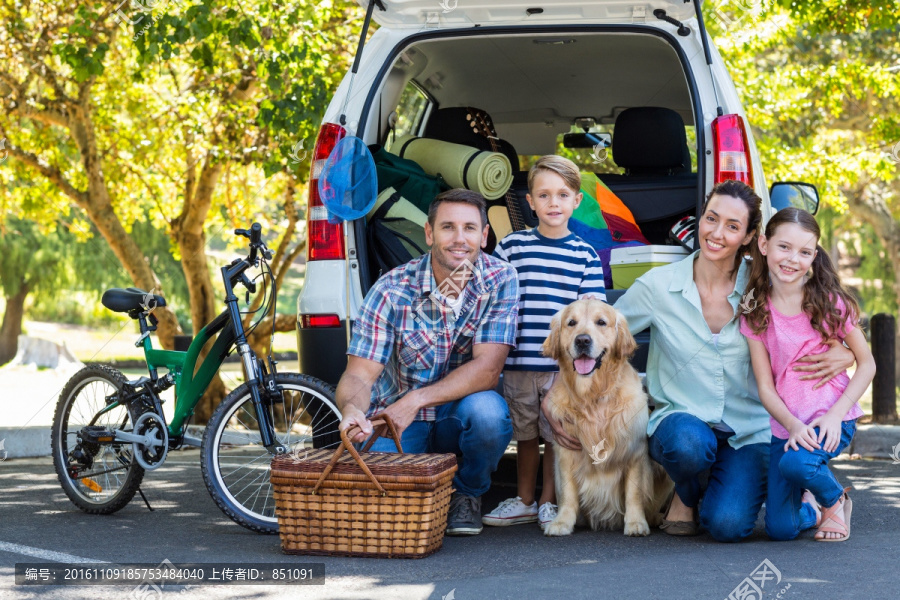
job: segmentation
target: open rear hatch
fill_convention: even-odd
[[[378,0],[378,4],[385,6],[384,10],[376,10],[372,18],[381,25],[396,28],[419,28],[426,26],[445,28],[455,28],[478,25],[541,24],[629,23],[654,19],[654,10],[664,9],[669,17],[683,21],[697,16],[697,0],[651,0],[643,2],[630,0],[536,0],[525,3],[520,0],[483,0],[476,2],[468,0]],[[370,4],[370,0],[356,0],[365,9]]]

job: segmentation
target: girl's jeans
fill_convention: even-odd
[[[840,500],[843,488],[828,467],[828,462],[842,452],[849,444],[856,430],[856,420],[842,422],[840,442],[835,450],[829,453],[821,449],[810,451],[798,446],[798,450],[789,449],[786,453],[784,448],[786,440],[774,437],[771,442],[765,522],[767,533],[771,539],[780,541],[795,539],[801,531],[815,526],[815,513],[812,506],[801,502],[802,490],[810,490],[822,507],[830,507]],[[817,437],[820,428],[815,428]]]

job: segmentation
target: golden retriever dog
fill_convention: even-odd
[[[638,347],[624,318],[610,305],[595,299],[583,299],[573,303],[555,315],[551,322],[551,332],[542,347],[543,354],[558,361],[560,373],[548,395],[549,413],[562,423],[566,433],[580,441],[583,450],[575,452],[556,444],[556,486],[559,509],[558,516],[545,526],[545,536],[571,535],[579,517],[584,518],[592,529],[623,529],[626,536],[645,536],[650,534],[650,525],[658,526],[662,518],[661,510],[674,486],[661,467],[649,458],[647,436],[648,400],[635,370],[627,361]]]

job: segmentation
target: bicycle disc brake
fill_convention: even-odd
[[[168,449],[168,431],[164,419],[154,412],[146,412],[136,420],[133,431],[135,435],[143,436],[149,438],[149,442],[133,442],[133,456],[140,466],[149,471],[157,468],[162,465],[166,458]]]

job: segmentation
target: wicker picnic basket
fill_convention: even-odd
[[[342,444],[336,451],[325,449],[310,450],[304,457],[293,454],[276,456],[272,461],[270,476],[274,494],[283,553],[293,554],[401,558],[421,558],[436,552],[442,545],[451,491],[451,481],[457,469],[456,458],[453,454],[404,454],[392,422],[385,416],[374,418],[375,432],[361,452],[357,452],[349,438],[355,434],[354,428],[341,432]],[[389,428],[399,453],[367,452],[369,446]]]

